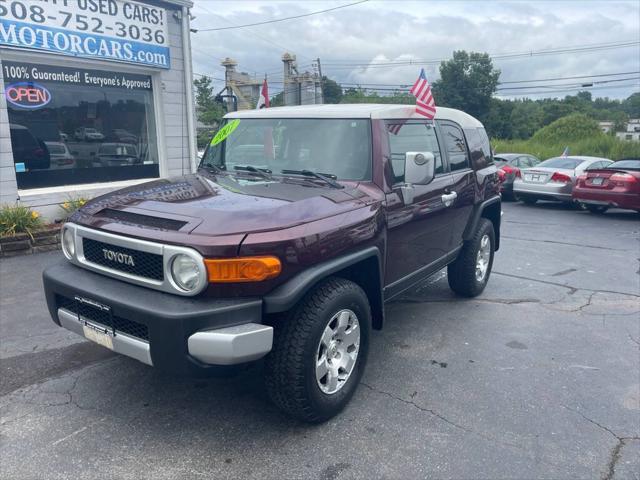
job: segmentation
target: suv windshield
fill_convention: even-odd
[[[201,162],[200,167],[215,167],[230,171],[238,170],[233,167],[252,167],[278,175],[287,170],[308,171],[331,175],[342,180],[371,180],[371,145],[369,119],[229,119],[222,126],[209,145]]]

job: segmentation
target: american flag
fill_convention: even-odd
[[[424,69],[421,69],[420,75],[410,91],[416,98],[416,113],[432,120],[435,117],[436,107],[434,99],[432,94],[430,85],[426,77]]]

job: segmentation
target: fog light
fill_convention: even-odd
[[[173,280],[179,288],[188,291],[192,291],[197,288],[201,274],[200,267],[197,261],[188,255],[179,254],[174,257],[171,266],[171,272]]]
[[[62,237],[61,243],[63,252],[67,259],[71,259],[75,257],[75,244],[74,233],[71,228],[63,228]]]

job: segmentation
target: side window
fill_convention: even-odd
[[[444,144],[448,154],[450,167],[451,171],[461,170],[469,167],[469,162],[465,140],[461,129],[457,126],[445,123],[441,125],[444,136]]]
[[[436,174],[444,173],[443,163],[438,142],[436,137],[435,130],[431,124],[421,123],[395,123],[387,122],[387,127],[391,157],[391,164],[396,184],[404,182],[405,153],[410,152],[433,152],[435,159],[435,164]]]

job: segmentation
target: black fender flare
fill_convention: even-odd
[[[364,249],[336,257],[307,268],[263,297],[264,313],[281,313],[289,310],[316,284],[321,280],[338,272],[363,261],[375,259],[377,265],[379,277],[379,284],[374,293],[375,298],[371,298],[371,292],[369,292],[372,309],[374,320],[374,329],[377,324],[378,316],[384,314],[377,311],[383,311],[382,300],[382,283],[384,278],[382,268],[382,256],[379,248],[372,246]]]
[[[500,245],[501,208],[501,196],[494,196],[476,205],[474,209],[468,224],[463,234],[463,240],[466,241],[472,237],[476,230],[480,219],[484,216],[483,214],[488,208],[497,209],[497,214],[487,218],[491,220],[494,225],[495,236],[496,240],[495,250],[498,250]],[[497,207],[493,206],[497,204]]]

